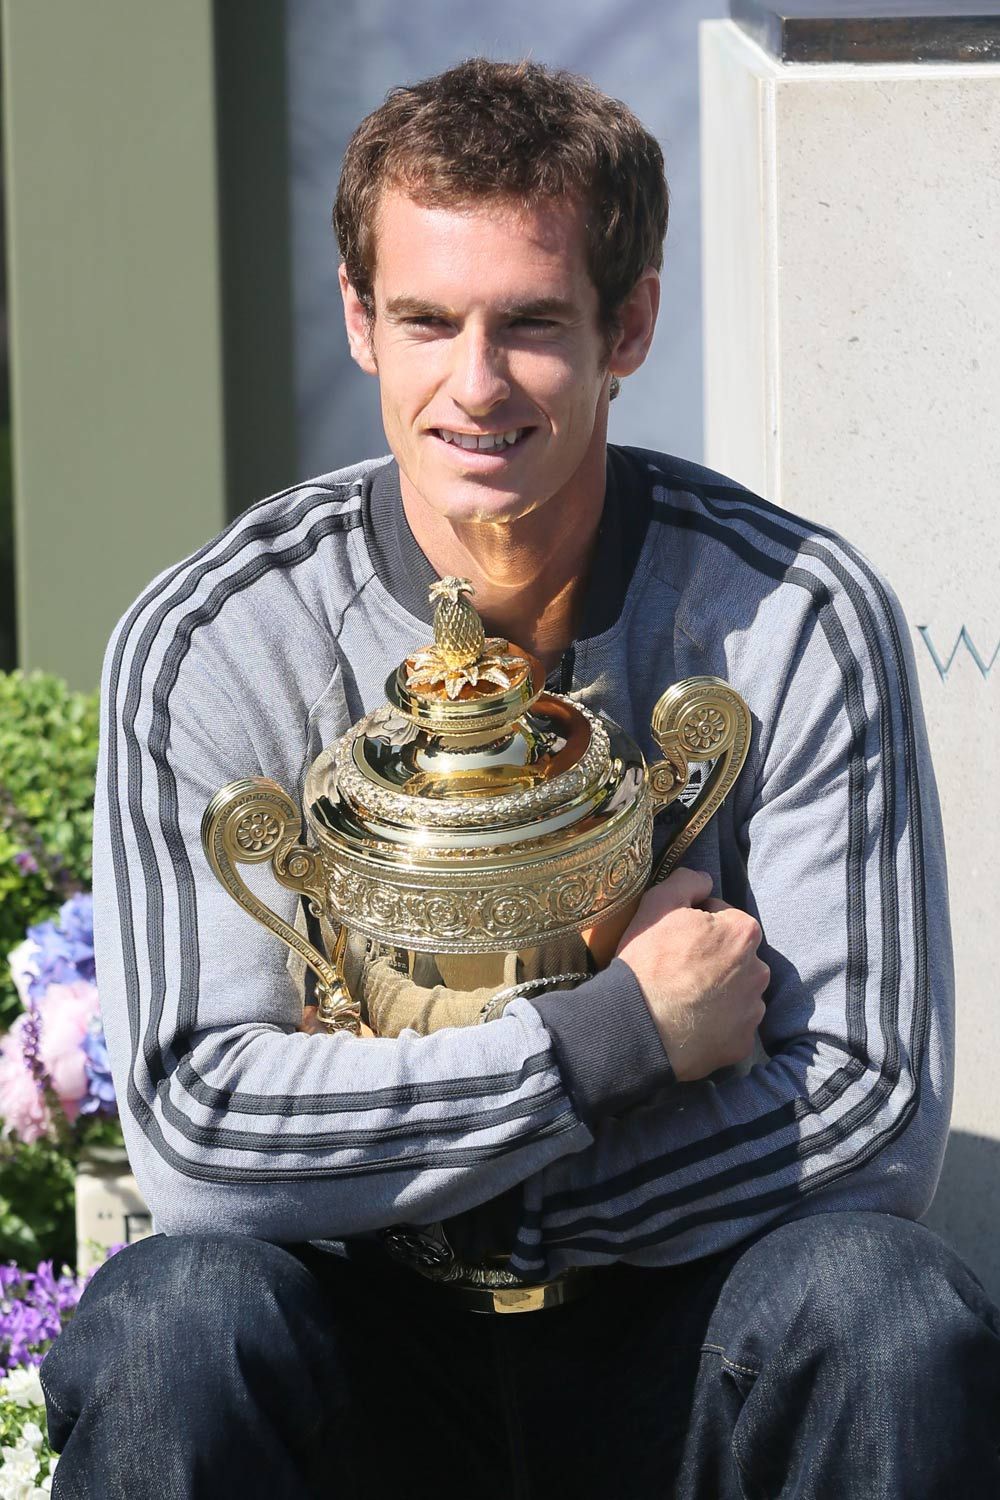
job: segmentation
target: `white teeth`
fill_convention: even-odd
[[[522,434],[522,429],[514,429],[507,432],[481,435],[457,433],[444,429],[438,429],[438,435],[445,441],[469,451],[487,451],[499,449],[514,444]]]

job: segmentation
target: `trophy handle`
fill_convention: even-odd
[[[224,786],[208,804],[202,820],[201,835],[206,857],[220,882],[243,909],[280,938],[308,964],[318,978],[318,1018],[329,1030],[359,1033],[360,1011],[349,992],[341,965],[347,930],[341,928],[332,960],[325,958],[310,942],[256,897],[235,869],[235,864],[270,862],[275,879],[285,887],[307,897],[312,915],[321,916],[325,887],[319,852],[298,842],[302,823],[295,804],[275,781],[252,776]]]
[[[662,881],[722,804],[744,764],[750,743],[751,715],[745,700],[722,679],[710,676],[686,678],[670,687],[657,701],[651,717],[651,734],[665,757],[648,768],[654,818],[677,799],[688,783],[691,762],[716,760],[705,794],[695,806],[693,816],[683,824],[653,865],[649,885]]]

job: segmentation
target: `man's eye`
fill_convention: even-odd
[[[428,330],[442,328],[447,326],[445,318],[434,315],[414,315],[405,320],[407,325],[418,330],[424,329]]]
[[[557,326],[554,320],[536,317],[521,317],[513,320],[513,327],[523,328],[529,331],[538,331],[543,332],[551,330]]]

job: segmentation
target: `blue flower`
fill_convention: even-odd
[[[117,1115],[117,1102],[111,1074],[105,1038],[100,1022],[94,1021],[83,1039],[88,1092],[80,1104],[80,1113],[85,1115],[99,1113],[109,1115]]]
[[[70,897],[61,907],[59,917],[59,927],[70,943],[93,954],[93,896],[88,892],[81,892]]]
[[[44,922],[28,929],[28,936],[38,950],[32,956],[33,975],[29,983],[29,994],[32,1000],[40,1000],[51,983],[66,984],[81,980],[93,983],[96,977],[93,936],[93,905],[90,893],[79,893],[64,903],[56,920]]]

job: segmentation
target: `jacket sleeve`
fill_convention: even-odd
[[[491,1199],[564,1154],[585,1148],[593,1136],[564,1085],[551,1037],[531,1005],[517,1001],[500,1021],[484,1026],[388,1040],[300,1034],[301,1000],[288,973],[285,945],[246,915],[216,880],[201,849],[200,824],[206,804],[221,786],[244,775],[285,775],[289,790],[303,745],[292,751],[282,773],[267,763],[238,706],[240,695],[261,691],[247,640],[248,674],[234,685],[150,595],[119,627],[107,653],[102,689],[102,733],[95,815],[95,936],[102,1010],[126,1141],[135,1174],[159,1229],[169,1232],[227,1230],[282,1241],[346,1236],[401,1222],[432,1222]],[[246,867],[248,885],[286,920],[294,920],[295,897],[274,883],[268,867]],[[591,980],[594,1006],[614,1010],[613,977]],[[603,1084],[612,1094],[618,1083],[610,1067]]]
[[[623,1260],[646,1265],[671,1264],[723,1250],[783,1217],[844,1207],[877,1209],[916,1218],[930,1202],[943,1154],[950,1104],[953,989],[941,827],[911,655],[897,604],[871,569],[844,563],[845,582],[802,568],[814,602],[810,626],[791,647],[780,700],[761,731],[763,755],[737,815],[736,837],[750,895],[744,898],[762,924],[772,976],[761,1040],[766,1057],[744,1074],[672,1087],[632,1112],[598,1123],[589,1149],[549,1165],[526,1185],[515,1263],[524,1274],[552,1273],[568,1265]]]

